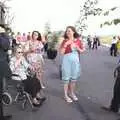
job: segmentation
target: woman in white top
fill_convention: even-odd
[[[27,70],[29,67],[32,71],[32,68],[30,64],[29,65],[23,55],[23,51],[22,51],[21,47],[17,46],[15,50],[15,56],[11,58],[10,63],[10,68],[12,72],[12,74],[15,74],[19,76],[20,77],[15,76],[15,77],[11,79],[16,80],[22,80],[22,81],[24,85],[24,90],[30,94],[32,95],[33,101],[33,105],[36,107],[40,105],[41,105],[41,101],[37,100],[37,98],[38,100],[40,96],[40,92],[41,88],[40,83],[38,79],[34,77],[35,78],[29,77],[27,75]]]
[[[115,35],[112,40],[111,48],[110,49],[110,54],[112,57],[114,53],[114,56],[117,56],[117,40]]]

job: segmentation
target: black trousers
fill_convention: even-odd
[[[111,102],[110,109],[115,112],[118,112],[120,103],[120,78],[119,76],[116,80],[113,91],[113,97]]]
[[[110,50],[110,55],[112,56],[114,53],[114,56],[117,56],[117,49],[116,44],[112,44]]]
[[[38,93],[39,93],[41,89],[41,85],[38,79],[35,77],[28,76],[27,79],[22,81],[24,86],[24,90],[30,94],[31,94],[32,98],[35,98],[37,94]]]
[[[92,49],[96,48],[96,50],[98,46],[97,42],[93,42],[93,46]]]
[[[5,77],[7,81],[8,80],[11,78],[11,73],[7,60],[5,61],[0,60],[0,118],[4,118],[2,117],[4,116],[3,113],[3,106],[2,101],[3,87],[3,82],[5,81],[3,81]],[[0,119],[0,120],[1,120],[2,119]]]
[[[0,75],[0,118],[4,117],[3,116],[3,108],[2,99],[3,87],[3,76]]]
[[[88,46],[90,50],[91,48],[91,42],[88,42]]]

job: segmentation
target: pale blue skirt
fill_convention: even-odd
[[[74,51],[70,53],[64,55],[62,61],[62,80],[65,82],[69,83],[70,81],[74,81],[78,80],[80,76],[81,70],[80,62],[78,52],[76,51]]]

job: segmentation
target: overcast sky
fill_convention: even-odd
[[[12,25],[15,31],[26,32],[34,30],[38,30],[42,32],[44,31],[44,26],[46,22],[50,22],[52,31],[53,30],[64,30],[67,25],[74,25],[74,24],[78,18],[79,17],[80,5],[82,5],[84,0],[12,0],[10,3],[11,8],[12,6],[11,12],[13,12],[15,16],[14,20],[13,25]],[[102,18],[96,17],[90,17],[88,21],[88,26],[89,26],[87,34],[96,34],[96,33],[100,34],[104,30],[99,28],[99,24],[106,18],[100,17]],[[99,0],[99,2],[98,6],[102,7],[103,8],[110,8],[116,6],[120,6],[120,0]],[[114,31],[109,30],[109,32],[108,32],[106,27],[104,28],[107,34],[107,32],[109,33]],[[108,18],[110,18],[115,15],[112,15]],[[117,28],[118,30],[120,27],[119,25]],[[118,31],[115,27],[115,30]]]

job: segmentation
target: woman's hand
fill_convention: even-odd
[[[82,53],[86,50],[83,48],[82,50],[77,44],[76,46],[77,50],[81,53]]]
[[[31,49],[30,50],[31,53],[35,52],[35,49],[33,48]]]
[[[22,61],[22,57],[18,59],[17,59],[15,63],[15,68],[19,67]]]
[[[63,47],[66,48],[67,46],[72,44],[74,42],[69,40],[66,42],[65,43]]]

